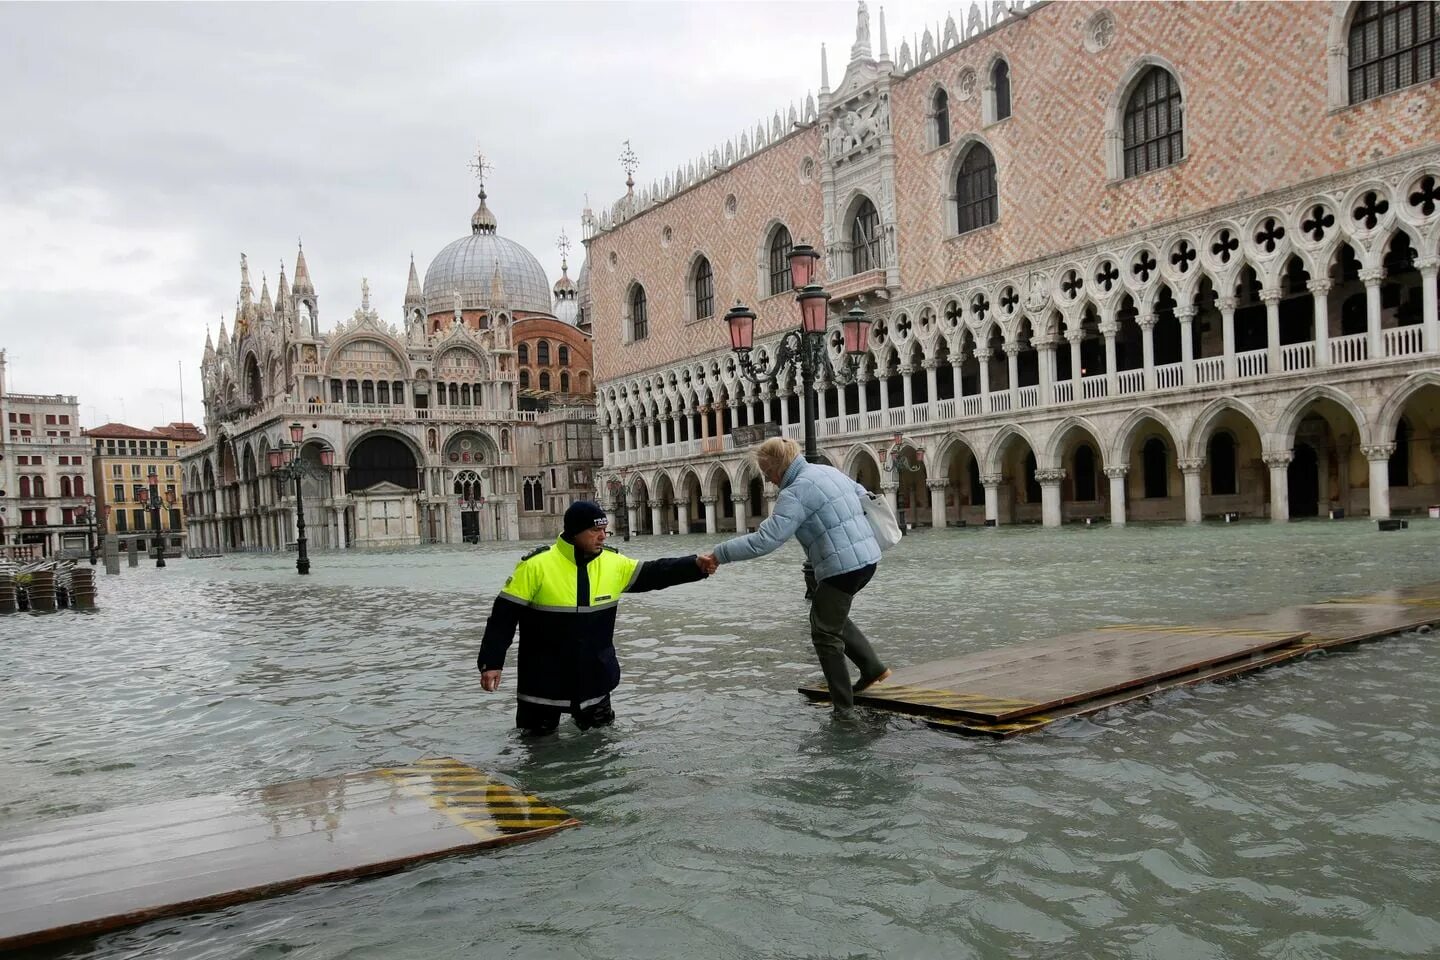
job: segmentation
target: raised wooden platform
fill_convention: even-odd
[[[534,839],[579,823],[568,814],[454,759],[424,759],[410,766],[287,783],[237,794],[142,805],[0,832],[0,951],[74,937],[92,935],[158,918],[247,901],[317,883],[391,872],[428,859]]]
[[[1129,625],[1105,628],[1068,637],[998,649],[896,670],[892,680],[855,697],[858,704],[921,717],[931,726],[956,732],[1004,738],[1037,730],[1063,719],[1084,715],[1180,687],[1230,678],[1319,650],[1392,635],[1440,622],[1440,582],[1306,605],[1192,626]],[[799,688],[813,700],[828,700],[824,685]]]

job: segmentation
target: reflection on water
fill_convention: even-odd
[[[1440,739],[1440,656],[1431,637],[1414,635],[1311,659],[1226,684],[1187,689],[1008,743],[970,741],[882,715],[839,726],[793,691],[818,673],[806,638],[796,550],[722,571],[717,580],[626,600],[617,639],[625,672],[614,729],[531,741],[512,735],[513,676],[500,696],[481,693],[473,659],[491,597],[523,549],[518,545],[317,555],[310,578],[295,577],[289,556],[186,561],[101,579],[98,612],[0,618],[0,814],[7,825],[451,754],[569,809],[587,825],[532,845],[422,866],[388,878],[320,888],[200,916],[168,920],[42,955],[113,957],[628,957],[1432,957],[1440,947]],[[1440,523],[1384,535],[1365,522],[1270,525],[921,531],[890,552],[854,612],[885,657],[898,666],[1117,621],[1186,622],[1436,579]],[[624,548],[640,557],[701,550],[706,538],[640,539]]]

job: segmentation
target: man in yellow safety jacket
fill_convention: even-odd
[[[620,671],[612,639],[620,595],[698,581],[715,571],[713,560],[694,556],[639,561],[604,546],[608,521],[602,508],[592,501],[576,501],[565,513],[563,535],[553,544],[525,554],[495,599],[476,662],[486,691],[498,690],[506,654],[518,624],[520,632],[516,726],[532,733],[555,731],[562,713],[570,713],[581,730],[609,724],[615,720],[609,694],[619,683]]]

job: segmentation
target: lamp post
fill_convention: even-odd
[[[299,575],[308,575],[310,571],[305,531],[302,480],[309,472],[301,454],[304,431],[303,423],[295,422],[289,425],[290,440],[269,451],[269,463],[272,474],[282,481],[293,481],[295,485],[297,544],[297,571]],[[333,464],[334,451],[327,446],[320,453],[321,464],[327,468]]]
[[[913,462],[904,451],[907,445],[901,435],[897,434],[893,438],[891,446],[886,450],[881,450],[880,457],[885,469],[894,473],[898,473],[902,470],[908,472],[916,472],[923,468],[923,451],[915,449],[915,458]]]
[[[801,379],[803,411],[804,457],[812,463],[819,459],[816,438],[816,402],[814,387],[818,374],[827,362],[825,337],[828,321],[830,296],[821,285],[812,282],[819,253],[809,244],[798,244],[788,254],[792,284],[801,313],[801,326],[784,334],[767,369],[758,369],[751,360],[756,314],[739,301],[726,315],[733,350],[737,355],[741,372],[751,383],[774,385],[780,373],[789,365],[797,365]],[[867,351],[869,326],[863,310],[857,306],[848,311],[842,321],[846,366],[838,372],[842,384],[848,382],[849,366]],[[807,561],[803,565],[807,599],[814,593],[815,585],[812,567]]]
[[[607,480],[607,489],[611,496],[612,501],[616,504],[617,524],[623,536],[624,542],[629,542],[630,536],[628,506],[624,496],[625,486],[625,478],[628,474],[628,468],[620,468],[620,480],[612,476]]]
[[[160,512],[160,506],[161,502],[158,490],[158,474],[156,468],[151,466],[148,473],[148,491],[142,488],[141,493],[142,505],[149,508],[151,516],[152,535],[151,539],[155,549],[157,568],[166,568],[164,554],[165,544],[161,529]]]
[[[792,282],[801,314],[801,328],[789,331],[783,336],[767,369],[757,369],[751,358],[756,314],[739,301],[726,315],[732,346],[744,376],[756,385],[775,384],[781,371],[792,363],[797,366],[801,377],[803,408],[804,450],[807,461],[817,460],[815,379],[827,361],[825,341],[830,295],[819,285],[812,282],[819,253],[807,243],[794,246],[789,255]],[[847,312],[842,321],[846,356],[856,359],[867,351],[869,326],[864,311],[857,307]]]
[[[79,523],[87,525],[87,545],[90,565],[94,566],[97,562],[95,531],[96,516],[94,504],[94,496],[88,495],[84,498],[86,506],[82,508],[76,519]]]
[[[477,511],[483,508],[487,501],[483,494],[475,497],[475,489],[467,482],[463,487],[462,493],[456,498],[461,511]],[[461,536],[464,541],[478,544],[480,540],[477,517],[476,533],[472,536]]]

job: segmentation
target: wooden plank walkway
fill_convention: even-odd
[[[579,823],[567,813],[452,758],[434,758],[403,767],[287,783],[235,794],[136,806],[0,832],[0,951],[80,936],[88,936],[166,916],[229,905],[318,883],[391,872],[428,859],[534,839]]]
[[[1319,650],[1380,638],[1440,623],[1440,582],[1235,617],[1209,624],[1178,626],[1125,625],[897,669],[891,681],[856,696],[857,704],[922,717],[930,726],[962,733],[1004,738],[1035,731],[1057,721],[1145,698],[1165,690],[1237,676]],[[811,700],[826,701],[829,695],[822,684],[799,688]]]

